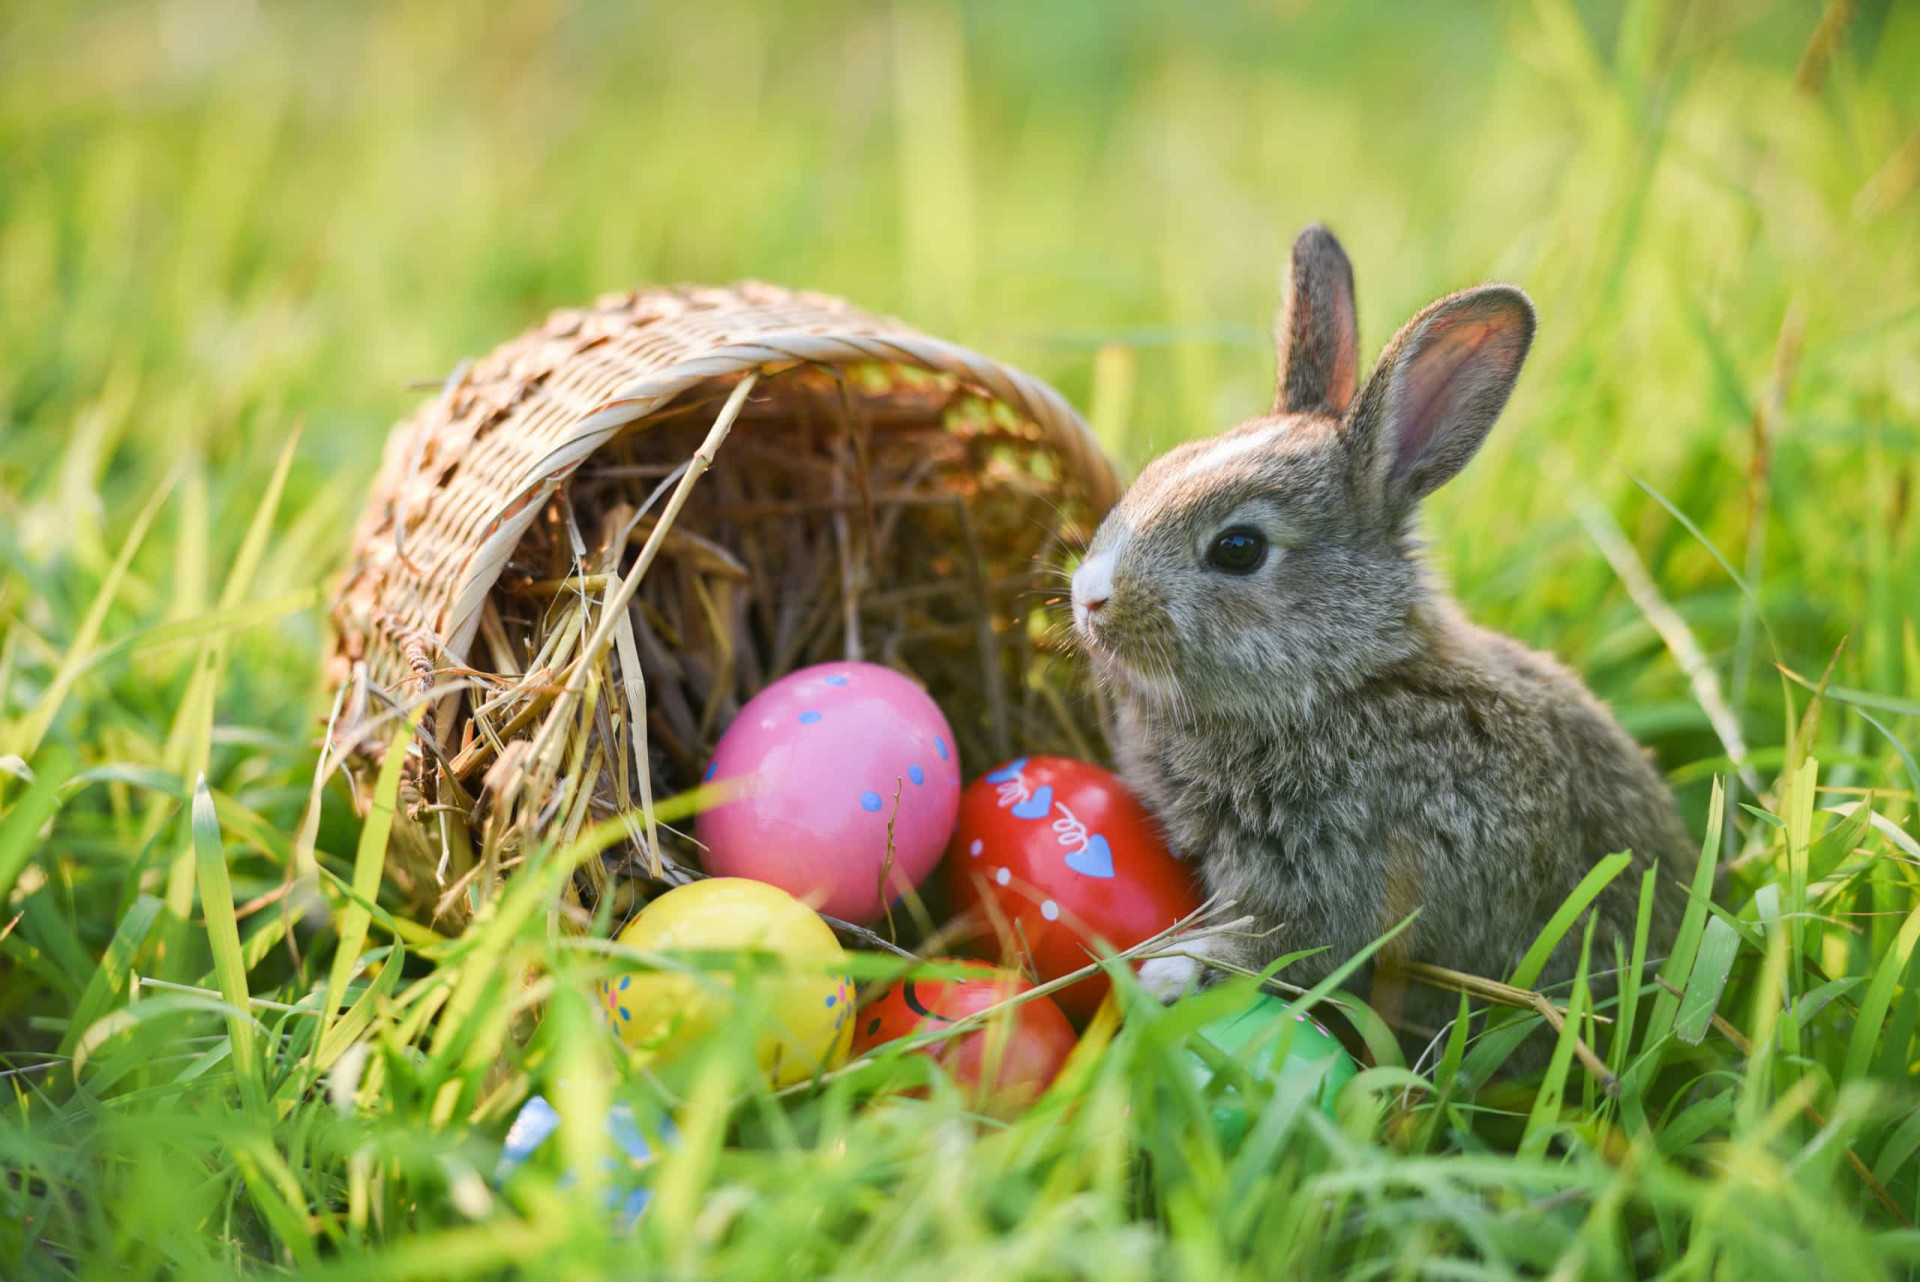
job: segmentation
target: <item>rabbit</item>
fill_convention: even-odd
[[[1199,934],[1142,967],[1142,984],[1165,999],[1201,980],[1208,959],[1254,970],[1289,952],[1328,947],[1282,972],[1284,981],[1310,985],[1417,909],[1415,921],[1350,982],[1385,990],[1411,1046],[1444,1027],[1458,1011],[1458,996],[1421,985],[1377,982],[1411,960],[1501,980],[1583,876],[1604,855],[1630,850],[1633,864],[1599,896],[1591,970],[1614,969],[1614,937],[1632,945],[1643,871],[1659,868],[1648,955],[1665,956],[1686,898],[1674,885],[1689,840],[1665,783],[1647,756],[1578,678],[1553,658],[1473,624],[1422,562],[1415,527],[1419,502],[1460,471],[1480,447],[1511,393],[1535,331],[1535,309],[1521,289],[1491,284],[1444,297],[1412,317],[1387,346],[1362,389],[1351,265],[1334,235],[1316,224],[1294,243],[1277,330],[1278,388],[1272,412],[1215,437],[1187,443],[1152,461],[1103,521],[1071,580],[1072,629],[1113,700],[1118,770],[1196,867],[1207,891],[1255,919],[1251,929]],[[1541,986],[1572,979],[1583,931],[1576,926],[1551,956]]]

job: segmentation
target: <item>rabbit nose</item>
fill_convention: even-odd
[[[1087,618],[1098,612],[1110,600],[1114,585],[1114,554],[1109,550],[1090,556],[1077,568],[1072,577],[1072,594],[1076,605],[1085,608]]]

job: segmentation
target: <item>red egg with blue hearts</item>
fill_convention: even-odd
[[[973,782],[962,794],[957,826],[945,859],[945,873],[956,907],[989,939],[997,933],[1002,956],[1047,981],[1078,970],[1100,953],[1125,949],[1152,937],[1197,909],[1201,901],[1188,866],[1169,851],[1153,818],[1117,777],[1095,765],[1062,757],[1030,757],[1006,763]],[[1059,1005],[1076,1018],[1090,1017],[1110,987],[1102,975],[1058,992]]]
[[[1054,1081],[1078,1040],[1069,1021],[1052,999],[1041,995],[990,1018],[975,1029],[921,1048],[973,1096],[977,1108],[997,1117],[1011,1117],[1032,1103]],[[977,962],[955,962],[969,972],[964,978],[904,978],[857,1011],[853,1054],[859,1057],[886,1043],[950,1025],[1031,990],[1033,985],[1017,974]],[[992,1087],[980,1088],[991,1072]]]
[[[698,814],[696,828],[707,870],[719,876],[748,878],[777,886],[824,913],[858,924],[878,917],[884,904],[912,890],[936,868],[952,828],[962,782],[951,730],[939,707],[918,684],[896,671],[871,663],[839,662],[804,667],[768,685],[744,705],[717,743],[706,780],[722,789],[721,800]]]

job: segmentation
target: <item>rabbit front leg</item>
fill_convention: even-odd
[[[1207,963],[1221,954],[1224,941],[1221,936],[1204,932],[1195,932],[1169,940],[1167,952],[1143,962],[1138,974],[1141,985],[1154,999],[1166,1003],[1204,986],[1210,973],[1215,973]]]
[[[1270,959],[1263,947],[1263,935],[1254,929],[1254,918],[1244,917],[1177,935],[1166,942],[1161,953],[1144,962],[1137,973],[1142,987],[1157,1000],[1166,1003],[1235,974],[1259,971]]]

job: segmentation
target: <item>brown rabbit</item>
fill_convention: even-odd
[[[1283,975],[1310,984],[1417,908],[1420,914],[1387,961],[1411,959],[1501,979],[1592,864],[1611,852],[1632,851],[1635,865],[1599,898],[1593,969],[1612,966],[1614,936],[1632,941],[1642,869],[1662,865],[1649,955],[1667,952],[1685,899],[1671,884],[1688,840],[1660,774],[1602,704],[1557,660],[1474,625],[1422,565],[1414,526],[1419,501],[1460,471],[1481,445],[1510,394],[1536,328],[1526,294],[1499,284],[1463,291],[1429,305],[1395,335],[1360,393],[1352,269],[1333,235],[1316,225],[1296,240],[1278,330],[1279,388],[1273,413],[1157,458],[1104,521],[1072,580],[1075,630],[1117,702],[1120,769],[1217,894],[1257,920],[1255,930],[1193,938],[1189,950],[1255,969],[1293,950],[1331,946]],[[1412,1032],[1436,1029],[1456,1012],[1457,997],[1412,985],[1400,1013]],[[1143,981],[1166,996],[1187,987],[1203,968],[1188,957],[1160,957],[1143,968]],[[1572,977],[1581,931],[1557,948],[1541,984]]]

